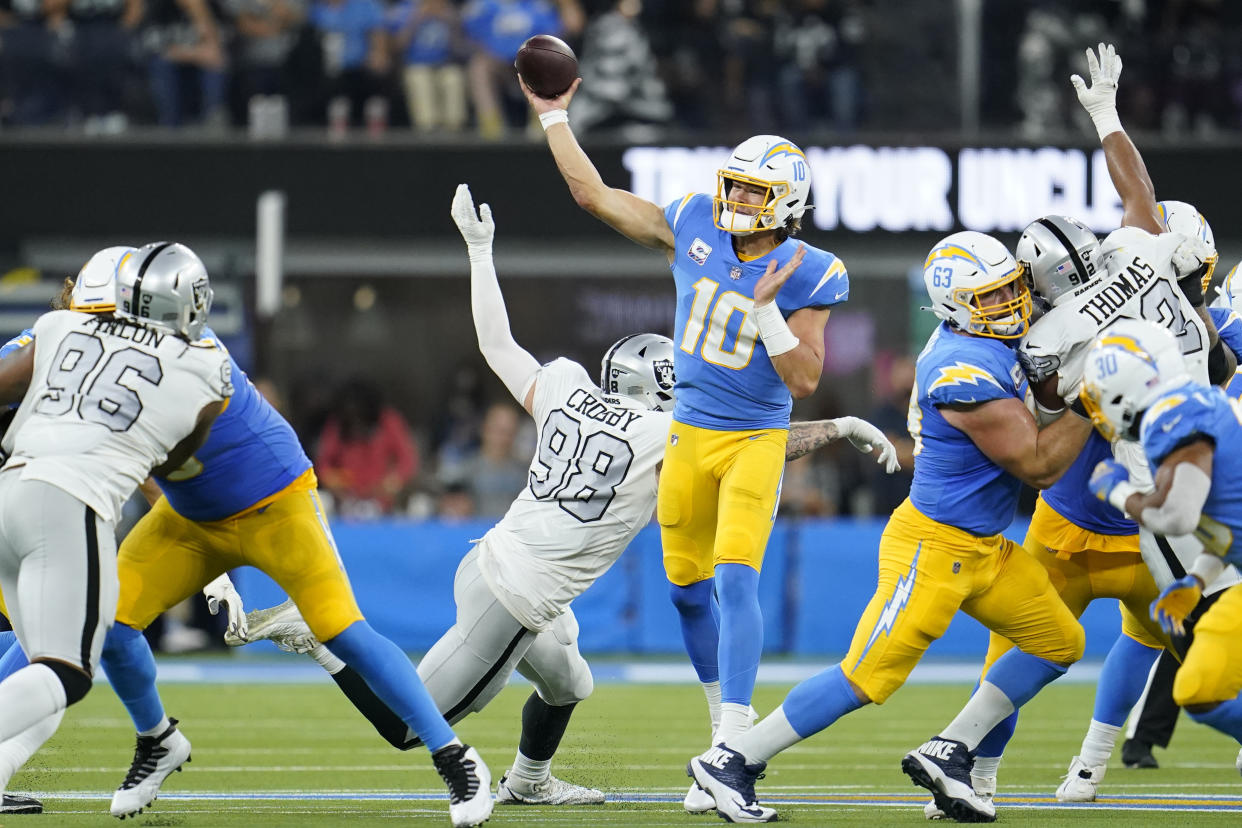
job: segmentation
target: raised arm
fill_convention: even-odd
[[[544,127],[549,147],[559,170],[569,187],[571,194],[578,205],[628,238],[646,247],[664,252],[671,262],[674,254],[674,236],[661,207],[624,190],[607,186],[595,166],[579,145],[568,122],[568,106],[582,79],[577,79],[565,93],[555,99],[545,99],[534,94],[518,76],[521,88]]]
[[[492,242],[495,228],[489,204],[482,204],[477,214],[469,188],[466,184],[460,184],[456,191],[451,210],[452,216],[466,242],[471,268],[471,308],[480,350],[489,366],[528,413],[533,413],[535,385],[533,380],[540,366],[537,360],[514,340],[510,329],[509,320],[492,258]]]
[[[1116,96],[1122,62],[1112,45],[1099,43],[1099,57],[1091,49],[1085,50],[1091,83],[1089,88],[1077,73],[1070,78],[1079,100],[1092,119],[1104,150],[1110,177],[1122,201],[1123,209],[1122,226],[1133,226],[1154,234],[1166,232],[1158,211],[1154,186],[1141,155],[1122,127],[1116,107]]]
[[[1041,430],[1023,402],[1014,396],[967,406],[942,406],[940,410],[948,424],[965,433],[986,456],[1005,470],[1034,488],[1044,489],[1056,482],[1077,456],[1091,431],[1091,424],[1085,418],[1072,414],[1062,416]]]

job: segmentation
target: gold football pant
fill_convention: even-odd
[[[1084,646],[1084,630],[1057,595],[1045,570],[1013,542],[1001,536],[979,537],[927,517],[906,500],[893,512],[879,544],[879,585],[859,622],[842,667],[847,678],[872,702],[883,703],[901,686],[932,642],[943,635],[959,608],[1018,645],[1024,652],[1063,665],[1080,659]]]
[[[251,565],[269,575],[294,601],[313,633],[321,641],[331,640],[362,617],[332,537],[316,489],[314,473],[309,470],[287,488],[236,516],[213,522],[195,522],[176,513],[162,497],[124,539],[117,560],[121,588],[116,621],[143,630],[160,614],[186,599],[222,573],[240,566]]]

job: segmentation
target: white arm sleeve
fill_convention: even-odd
[[[507,312],[491,255],[471,255],[471,299],[472,313],[480,350],[489,366],[519,403],[523,404],[531,383],[540,367],[538,361],[514,340],[511,333]]]
[[[1183,462],[1174,468],[1172,483],[1163,504],[1158,507],[1145,507],[1140,516],[1142,524],[1158,534],[1171,535],[1184,535],[1193,532],[1198,524],[1202,509],[1211,487],[1211,479],[1197,465]]]

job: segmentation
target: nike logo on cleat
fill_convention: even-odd
[[[739,798],[735,798],[733,802],[738,812],[754,817],[759,817],[763,815],[762,809],[756,806],[754,807],[749,806]]]
[[[943,761],[950,761],[957,743],[937,739],[933,739],[923,744],[918,751],[919,753],[939,759]]]
[[[727,765],[731,757],[731,753],[723,748],[717,747],[713,747],[701,757],[700,761],[704,764],[723,770]]]

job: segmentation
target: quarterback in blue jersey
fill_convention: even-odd
[[[213,425],[204,445],[176,471],[155,479],[164,495],[127,535],[118,553],[119,598],[115,625],[108,631],[101,662],[139,732],[132,767],[113,798],[111,812],[119,818],[139,813],[155,799],[163,780],[190,758],[190,743],[166,714],[155,686],[155,662],[142,631],[161,613],[189,597],[227,570],[249,564],[269,574],[298,604],[309,625],[333,656],[348,667],[342,676],[365,684],[367,691],[353,694],[341,676],[334,676],[351,699],[374,695],[431,748],[434,762],[449,789],[453,825],[477,825],[492,811],[488,771],[476,751],[458,740],[418,678],[414,666],[396,646],[370,628],[358,608],[319,502],[313,469],[288,423],[264,400],[230,356],[236,391]],[[129,265],[145,276],[161,244],[121,255],[104,288],[110,297],[92,304],[89,313],[109,313],[115,308],[115,270]],[[204,334],[220,344],[209,328]]]
[[[1124,467],[1112,460],[1099,463],[1091,480],[1092,491],[1158,533],[1175,534],[1194,533],[1204,547],[1186,574],[1167,587],[1151,606],[1151,615],[1175,636],[1184,633],[1186,621],[1199,604],[1206,586],[1216,580],[1229,564],[1242,565],[1242,560],[1242,461],[1242,409],[1221,390],[1193,382],[1172,336],[1163,328],[1146,322],[1125,320],[1099,336],[1089,353],[1082,395],[1102,433],[1138,441],[1155,474],[1155,491],[1144,494],[1132,483]],[[1174,680],[1173,697],[1195,719],[1242,741],[1242,583],[1230,587],[1196,622],[1194,639]]]
[[[762,647],[762,625],[756,586],[779,492],[792,398],[814,393],[824,366],[824,330],[832,306],[849,298],[846,266],[833,254],[793,241],[809,203],[810,173],[803,151],[784,138],[762,134],[740,143],[719,171],[715,196],[689,194],[664,208],[628,192],[607,186],[574,137],[566,111],[580,79],[562,96],[544,100],[522,85],[545,130],[551,152],[577,204],[631,240],[665,254],[677,288],[675,327],[676,406],[660,483],[657,513],[671,594],[681,620],[684,642],[713,709],[715,738],[727,738],[748,728],[751,696]],[[692,791],[685,807],[697,811],[712,807],[710,801]],[[712,604],[718,600],[718,624]]]
[[[906,756],[901,767],[917,784],[930,789],[942,811],[958,820],[994,820],[993,803],[972,791],[969,773],[974,750],[982,736],[1082,655],[1083,629],[1056,594],[1045,569],[1000,533],[1013,521],[1021,482],[1045,488],[1060,476],[1080,450],[1091,428],[1085,419],[1068,414],[1040,430],[1024,403],[1026,381],[1011,345],[1026,332],[1033,303],[1022,270],[1000,242],[981,233],[963,232],[945,238],[931,250],[923,270],[934,313],[942,320],[918,359],[907,427],[915,441],[915,471],[910,497],[893,512],[879,545],[879,584],[857,627],[846,659],[794,688],[778,709],[753,728],[691,760],[689,769],[698,783],[714,795],[718,810],[732,821],[763,822],[776,818],[774,810],[759,805],[752,786],[770,758],[865,704],[885,702],[904,682],[929,645],[944,632],[959,608],[1018,645],[998,661],[965,710],[940,735]]]

